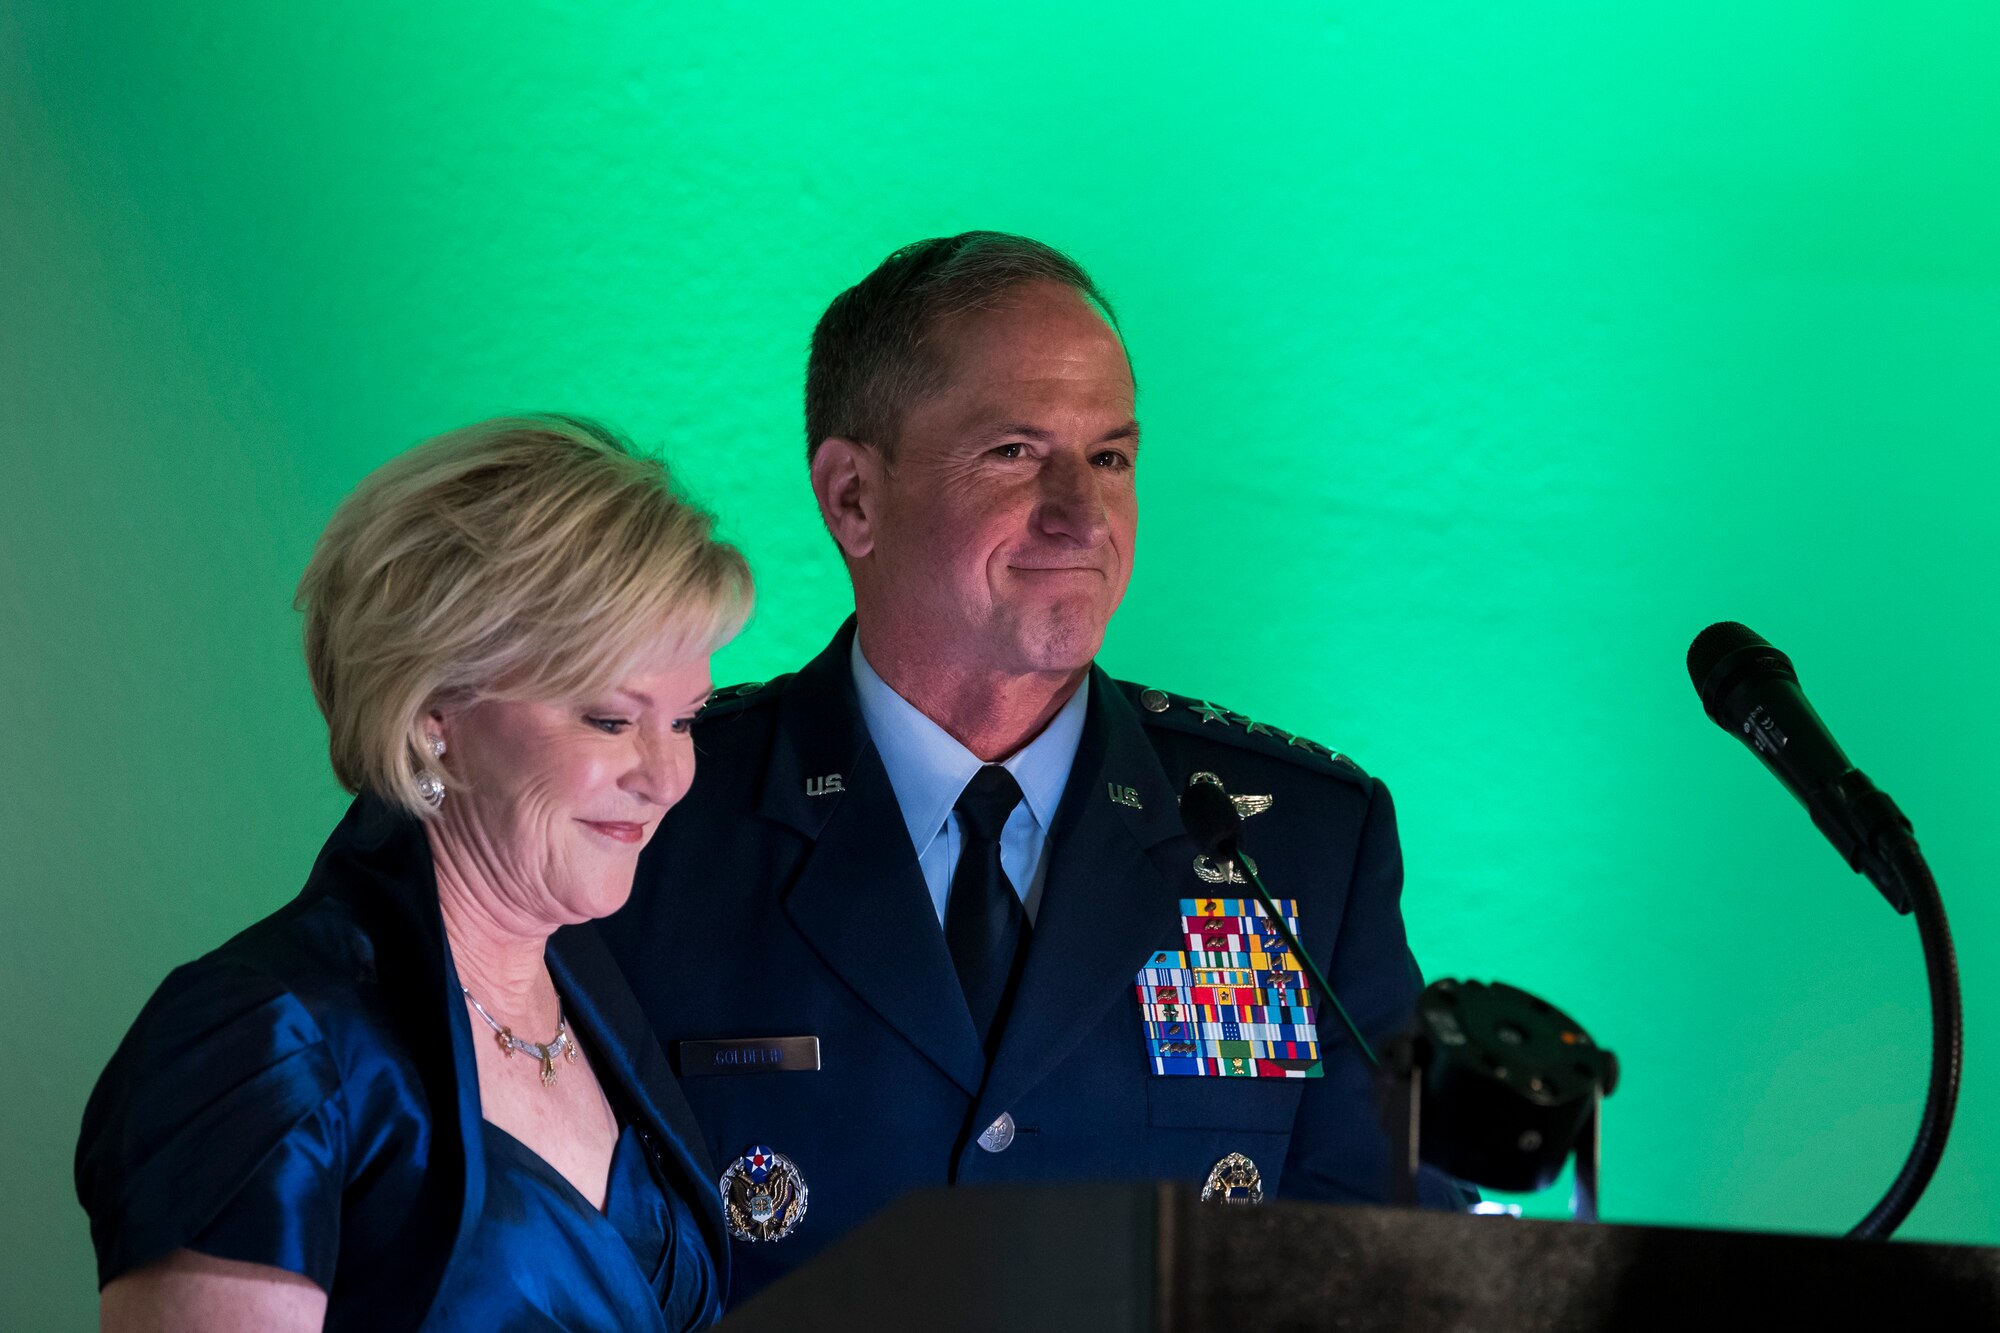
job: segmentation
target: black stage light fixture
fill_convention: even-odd
[[[1577,1159],[1577,1185],[1571,1209],[1578,1218],[1595,1219],[1599,1162],[1598,1106],[1617,1087],[1618,1063],[1614,1053],[1598,1045],[1573,1017],[1529,992],[1504,983],[1440,980],[1421,992],[1413,1028],[1387,1044],[1383,1053],[1384,1111],[1392,1142],[1392,1198],[1414,1205],[1419,1163],[1481,1187],[1512,1193],[1537,1191],[1552,1184],[1574,1152]]]

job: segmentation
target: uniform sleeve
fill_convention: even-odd
[[[1392,800],[1385,785],[1371,779],[1371,797],[1352,866],[1340,930],[1325,971],[1348,1014],[1376,1051],[1411,1020],[1423,982],[1407,942],[1400,904],[1403,881],[1403,863]],[[1323,1004],[1317,1023],[1322,1042],[1324,1075],[1302,1096],[1285,1173],[1288,1197],[1383,1203],[1388,1195],[1389,1148],[1372,1072],[1331,1004]],[[1456,1182],[1424,1167],[1419,1193],[1427,1207],[1464,1208],[1475,1198]]]
[[[318,1026],[294,994],[261,973],[203,960],[171,974],[149,1002],[99,1079],[86,1108],[75,1164],[79,1199],[89,1215],[100,1285],[180,1249],[298,1272],[327,1290],[336,1261],[344,1169],[344,1129],[338,1072]]]

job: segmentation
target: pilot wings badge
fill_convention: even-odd
[[[808,1189],[799,1170],[788,1158],[765,1145],[753,1146],[727,1168],[718,1182],[727,1228],[732,1237],[749,1243],[782,1239],[794,1230],[807,1211]]]
[[[1200,854],[1193,861],[1194,872],[1203,882],[1213,884],[1243,884],[1247,882],[1239,868],[1234,865],[1219,866],[1209,857]],[[1274,795],[1244,795],[1230,794],[1230,800],[1241,818],[1247,819],[1270,810],[1274,803]],[[1190,775],[1190,782],[1202,782],[1226,790],[1222,780],[1216,773],[1201,771]],[[1249,862],[1253,872],[1256,868],[1254,861]]]

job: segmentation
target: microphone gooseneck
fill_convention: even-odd
[[[1898,912],[1915,915],[1926,963],[1932,1022],[1932,1048],[1926,1102],[1915,1140],[1898,1176],[1868,1215],[1848,1233],[1856,1239],[1886,1239],[1905,1219],[1929,1183],[1942,1156],[1954,1116],[1962,1064],[1962,1006],[1955,954],[1941,897],[1907,819],[1894,803],[1849,762],[1805,696],[1790,658],[1737,622],[1718,622],[1698,634],[1688,653],[1689,675],[1709,717],[1741,739],[1804,806],[1815,823],[1855,871],[1866,874]]]

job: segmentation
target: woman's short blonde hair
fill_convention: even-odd
[[[423,816],[431,812],[417,788],[418,774],[431,762],[421,725],[428,709],[495,699],[573,699],[607,688],[652,652],[688,658],[709,653],[740,631],[754,596],[749,568],[737,549],[712,537],[712,517],[677,492],[665,465],[595,423],[561,415],[487,420],[430,440],[378,468],[340,505],[319,541],[298,587],[296,607],[305,614],[305,655],[316,699],[327,721],[333,770],[349,791],[374,793]]]

